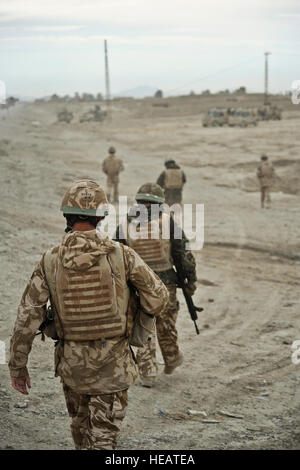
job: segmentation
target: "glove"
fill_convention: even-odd
[[[196,284],[197,283],[188,283],[185,287],[185,291],[189,296],[193,296],[195,292],[197,287]]]

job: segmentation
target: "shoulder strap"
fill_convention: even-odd
[[[51,306],[54,312],[54,314],[57,318],[59,322],[62,332],[63,335],[62,338],[64,337],[64,331],[62,322],[60,318],[59,312],[54,301],[54,299],[56,296],[56,286],[55,279],[53,275],[53,272],[51,268],[51,260],[52,256],[57,256],[57,253],[53,253],[53,249],[49,249],[45,254],[44,259],[44,267],[46,278],[47,283],[50,291],[50,300]]]
[[[116,243],[116,254],[118,262],[118,266],[119,266],[122,279],[126,280],[126,279],[125,260],[123,248],[123,246],[121,243],[117,242]]]
[[[50,294],[53,299],[53,293],[54,293],[56,289],[55,285],[55,281],[52,274],[51,265],[52,249],[46,251],[44,258],[44,266],[46,278],[47,283],[50,290]]]

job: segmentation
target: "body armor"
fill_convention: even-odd
[[[134,237],[130,234],[131,230],[129,229],[127,242],[129,246],[135,250],[140,256],[150,267],[150,268],[156,272],[162,272],[173,268],[173,261],[171,255],[171,245],[169,237],[165,239],[163,237],[163,223],[169,224],[169,218],[166,214],[162,214],[159,218],[148,222],[147,224],[141,225],[135,220],[130,223],[135,225],[135,232]]]
[[[183,185],[182,182],[182,170],[178,169],[169,169],[165,170],[165,178],[164,185],[165,189],[181,189]]]
[[[52,250],[50,254],[46,254],[45,264],[50,264],[51,273],[49,285],[51,293],[51,302],[55,312],[55,325],[59,337],[68,340],[77,341],[100,340],[124,336],[126,331],[127,313],[129,298],[129,291],[126,281],[124,262],[122,249],[118,243],[115,249],[106,255],[101,255],[97,264],[87,269],[74,270],[64,268],[60,260],[59,251]]]

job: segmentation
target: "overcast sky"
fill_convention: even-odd
[[[232,90],[245,85],[249,91],[263,91],[264,81],[264,52],[269,50],[269,75],[271,92],[290,90],[292,81],[300,78],[300,0],[83,0],[0,0],[0,79],[6,83],[7,93],[29,96],[42,96],[54,93],[62,94],[87,91],[92,93],[105,92],[103,40],[108,39],[111,86],[112,93],[145,85],[162,88],[165,93],[181,94],[193,90],[197,92],[208,88],[214,91],[228,88]]]

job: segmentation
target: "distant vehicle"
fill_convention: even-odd
[[[230,127],[239,126],[241,127],[256,126],[258,121],[253,111],[248,109],[237,109],[231,111],[228,117],[228,124]]]
[[[57,121],[59,122],[63,122],[70,123],[73,119],[73,113],[68,111],[65,107],[63,110],[57,113]]]
[[[6,103],[8,107],[13,106],[19,101],[19,99],[12,96],[11,96],[7,98]]]
[[[85,113],[81,116],[79,121],[80,123],[85,122],[89,122],[94,121],[99,122],[103,121],[106,116],[107,116],[107,112],[106,111],[102,111],[99,105],[95,105],[94,109],[92,109]]]
[[[277,105],[265,104],[257,108],[256,112],[257,114],[257,118],[260,120],[281,120],[282,116],[282,111]]]
[[[11,96],[7,98],[5,103],[1,104],[0,105],[0,109],[4,109],[8,110],[9,108],[14,106],[18,101],[19,103],[19,99],[12,96]]]
[[[218,108],[214,108],[216,109],[209,110],[203,119],[202,124],[205,127],[210,127],[223,126],[227,124],[228,122],[228,113],[226,109]]]

